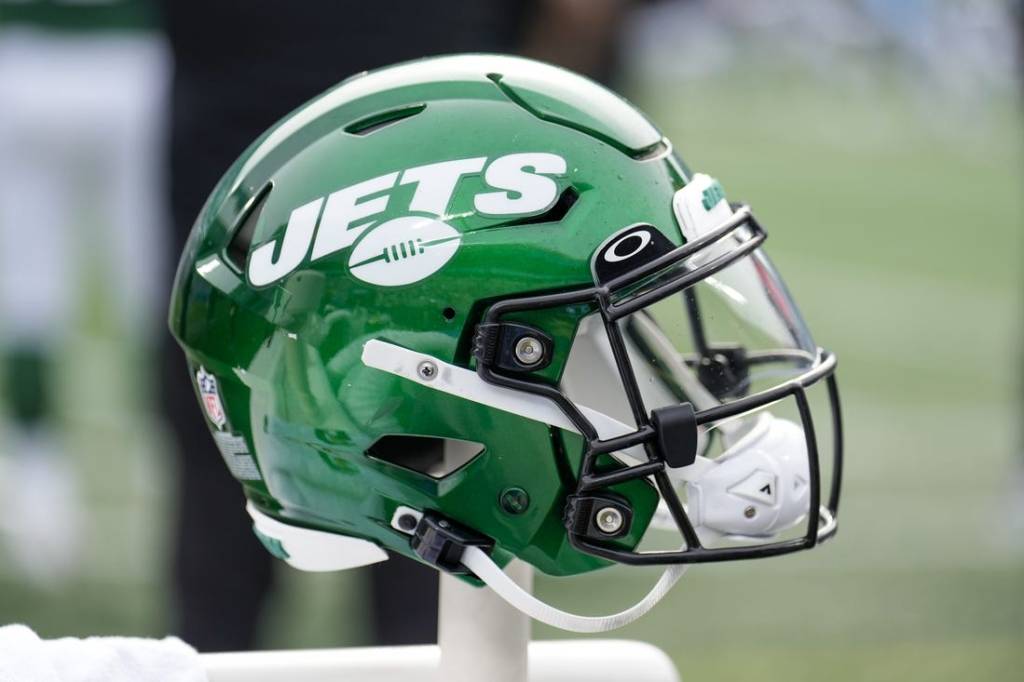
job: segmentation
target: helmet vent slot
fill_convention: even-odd
[[[470,441],[429,436],[401,435],[385,435],[378,439],[366,452],[366,456],[391,464],[437,479],[447,476],[460,469],[481,454],[485,449],[482,444]]]
[[[248,255],[259,219],[272,187],[272,183],[267,183],[254,197],[243,211],[241,220],[237,225],[225,251],[225,257],[232,265],[240,271],[244,271]]]
[[[423,112],[427,106],[424,102],[375,113],[351,123],[344,128],[345,132],[355,135],[366,136],[388,126],[416,115]]]
[[[553,205],[545,212],[535,215],[504,222],[484,229],[490,229],[494,227],[509,227],[547,223],[555,223],[563,220],[580,197],[579,192],[573,187],[569,185],[559,196]]]

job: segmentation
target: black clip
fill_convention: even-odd
[[[497,351],[497,347],[500,337],[501,323],[477,324],[473,341],[472,353],[477,362],[483,365],[493,365]]]
[[[651,422],[656,434],[655,446],[667,465],[673,469],[692,465],[696,460],[699,438],[695,409],[691,403],[686,402],[678,405],[667,406],[653,410],[651,416]]]
[[[473,344],[473,355],[480,364],[514,372],[533,372],[547,367],[553,359],[554,341],[549,335],[535,327],[516,322],[483,323],[477,325]],[[540,345],[540,351],[535,361],[525,362],[517,352],[517,348],[523,339],[532,339],[535,343],[526,340],[527,347],[532,346],[536,354],[536,344]]]
[[[453,575],[470,575],[470,571],[462,565],[461,561],[464,550],[469,546],[479,546],[488,551],[493,547],[493,542],[489,538],[449,520],[433,512],[426,512],[419,522],[410,540],[411,547],[422,560]]]
[[[696,371],[701,382],[720,400],[745,396],[750,389],[749,364],[745,348],[738,345],[723,345],[708,346],[708,354],[700,356],[696,363]]]
[[[598,495],[569,495],[563,515],[563,523],[570,533],[592,539],[603,540],[621,537],[628,534],[632,523],[633,511],[624,497],[611,493]]]

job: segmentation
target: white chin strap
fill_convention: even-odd
[[[611,631],[631,623],[647,613],[666,595],[686,571],[688,565],[674,565],[667,568],[649,592],[639,602],[620,612],[605,616],[586,616],[568,613],[539,600],[512,580],[491,558],[488,554],[478,547],[470,546],[463,552],[462,563],[498,595],[514,608],[535,620],[560,629],[580,633],[595,633]]]

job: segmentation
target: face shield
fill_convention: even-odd
[[[503,301],[491,307],[481,328],[502,326],[502,318],[512,312],[590,302],[596,311],[580,320],[558,387],[533,383],[515,372],[516,367],[478,355],[478,374],[488,382],[545,396],[556,403],[583,436],[586,444],[576,491],[568,500],[567,527],[573,546],[595,555],[629,564],[676,564],[771,556],[811,547],[834,534],[841,474],[841,426],[833,355],[816,346],[788,291],[760,247],[766,236],[746,207],[731,208],[716,192],[712,179],[699,175],[676,196],[676,212],[688,243],[678,248],[653,226],[637,225],[622,229],[598,249],[593,258],[595,286],[587,290]],[[652,526],[679,532],[683,548],[626,551],[608,544],[630,513],[609,487],[633,479],[645,479],[657,488],[662,500]],[[600,457],[613,457],[622,466],[612,469],[597,466]],[[825,428],[816,429],[814,415],[826,411]],[[831,443],[819,446],[819,430],[829,432]],[[832,449],[826,464],[819,453]]]

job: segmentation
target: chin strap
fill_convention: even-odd
[[[484,550],[476,546],[469,546],[463,551],[461,563],[511,606],[535,620],[560,629],[581,633],[598,633],[617,629],[636,620],[651,610],[671,589],[686,571],[687,565],[673,565],[666,568],[651,590],[636,604],[620,612],[605,616],[584,616],[565,612],[539,600],[512,580],[490,557]]]

